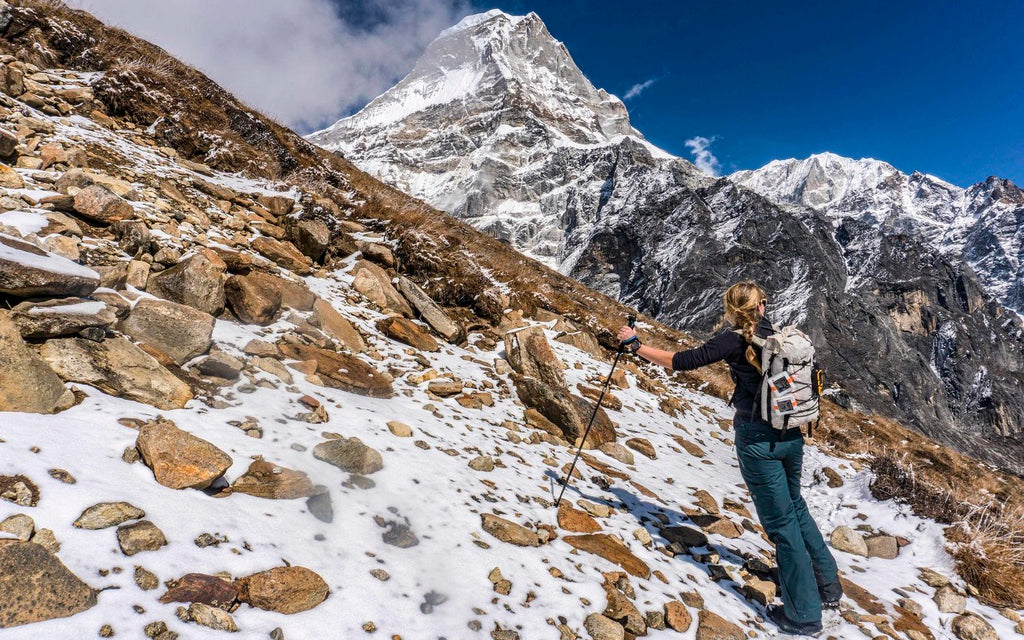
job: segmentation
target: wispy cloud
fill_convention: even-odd
[[[626,93],[623,97],[623,100],[629,100],[638,96],[643,92],[657,82],[657,78],[652,78],[640,83],[634,84]]]
[[[87,10],[106,22],[125,29],[166,49],[171,54],[199,69],[247,103],[303,133],[326,125],[358,108],[390,87],[397,79],[409,71],[427,44],[443,29],[455,23],[469,9],[467,0],[409,0],[399,3],[388,0],[348,0],[342,5],[336,0],[179,0],[162,2],[131,0],[68,0],[73,7]],[[352,19],[346,19],[338,10],[343,5]]]
[[[721,168],[721,163],[710,150],[711,144],[716,140],[716,136],[712,136],[710,139],[702,136],[697,136],[684,142],[690,150],[694,158],[694,163],[700,170],[713,176],[719,176]]]

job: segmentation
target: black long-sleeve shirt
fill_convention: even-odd
[[[716,335],[700,346],[693,349],[676,352],[672,359],[672,370],[690,370],[709,365],[722,360],[727,362],[736,386],[730,402],[736,409],[734,423],[738,424],[759,416],[754,406],[761,382],[761,375],[754,366],[747,361],[745,353],[748,346],[742,335],[731,329],[727,329]],[[755,330],[756,336],[766,337],[775,332],[767,318],[762,318]],[[754,348],[760,358],[760,348],[754,345]]]

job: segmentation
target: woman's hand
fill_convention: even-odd
[[[634,329],[628,326],[622,326],[617,333],[617,338],[620,343],[624,342],[637,335]]]

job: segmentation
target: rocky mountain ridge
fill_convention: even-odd
[[[722,371],[672,377],[654,367],[622,363],[567,495],[572,503],[553,509],[554,479],[564,473],[610,362],[610,333],[627,309],[378,183],[246,110],[208,80],[146,44],[52,3],[27,1],[0,6],[0,140],[3,144],[0,253],[0,373],[3,467],[0,473],[0,622],[5,638],[76,637],[314,638],[380,633],[395,636],[621,638],[626,636],[772,637],[762,607],[774,598],[773,555],[735,468]],[[978,591],[950,570],[986,541],[973,533],[945,551],[944,525],[915,515],[910,505],[872,499],[882,468],[808,448],[806,496],[836,550],[849,594],[829,633],[921,638],[990,638],[1024,631],[1018,610],[991,606],[997,591]],[[890,423],[828,405],[822,431],[837,449],[869,441],[871,452],[898,443],[927,476],[983,500],[1012,500],[1021,494],[1013,477],[977,478],[971,461]],[[687,337],[642,317],[651,340],[683,342]]]
[[[825,155],[807,160],[772,163],[763,169],[716,179],[653,147],[631,128],[607,134],[601,116],[610,99],[593,87],[534,15],[519,18],[493,12],[468,19],[439,37],[408,76],[364,110],[309,138],[342,154],[363,169],[501,238],[586,284],[677,327],[708,335],[720,319],[720,294],[730,282],[750,277],[766,285],[772,296],[771,319],[780,324],[798,323],[824,345],[824,359],[845,403],[905,419],[930,436],[1018,473],[1022,472],[1024,332],[1016,307],[1020,284],[1021,191],[998,179],[964,190],[920,174],[905,176],[886,164]],[[494,69],[470,75],[455,99],[435,92],[428,108],[418,109],[417,91],[448,76],[464,79],[466,69]],[[562,131],[590,130],[571,141]],[[388,104],[411,105],[400,113],[386,110]],[[515,69],[512,80],[498,70]],[[464,55],[445,57],[453,49]]]

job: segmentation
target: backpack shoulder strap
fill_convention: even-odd
[[[765,339],[755,334],[752,337],[751,343],[761,348],[763,348],[765,344]],[[745,341],[746,339],[742,330],[733,329],[732,331],[737,334],[741,336]]]

